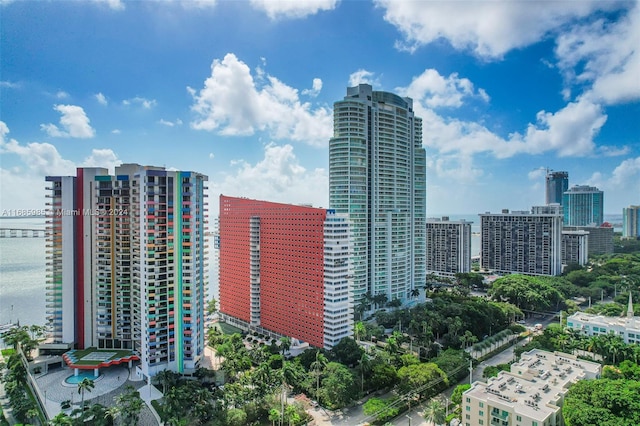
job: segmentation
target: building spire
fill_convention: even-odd
[[[629,291],[629,297],[627,313],[627,317],[629,318],[633,318],[634,316],[633,306],[632,295],[631,291]]]

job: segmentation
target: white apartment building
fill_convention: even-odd
[[[559,275],[562,271],[562,210],[560,206],[552,204],[545,206],[533,206],[531,212],[503,210],[500,214],[485,213],[479,215],[481,219],[481,268],[500,274],[516,273],[532,275]]]
[[[597,363],[580,360],[575,356],[558,352],[553,353],[536,349],[523,353],[519,362],[512,364],[510,372],[500,372],[498,376],[491,378],[485,383],[480,381],[473,383],[471,388],[463,394],[462,411],[462,424],[466,426],[560,426],[564,425],[561,409],[567,389],[576,381],[598,378],[601,373],[601,366]]]
[[[589,232],[582,230],[571,231],[562,229],[562,264],[567,265],[571,263],[576,263],[582,266],[587,263],[589,251],[588,250]]]
[[[426,245],[427,249],[426,258],[426,266],[427,274],[433,274],[445,276],[453,276],[457,273],[469,273],[471,269],[471,222],[463,220],[459,221],[450,221],[447,216],[440,218],[428,218],[426,224]]]
[[[426,208],[426,153],[422,145],[422,120],[414,115],[412,98],[404,98],[389,92],[375,91],[367,83],[348,88],[346,98],[334,103],[334,133],[329,143],[329,177],[330,207],[339,213],[348,214],[352,225],[354,302],[359,303],[368,292],[371,296],[385,294],[389,301],[396,299],[406,302],[414,288],[423,286],[426,278],[426,253],[425,230]]]
[[[626,317],[611,317],[600,315],[589,314],[581,312],[577,312],[567,318],[567,327],[578,330],[588,336],[613,333],[619,336],[628,344],[640,344],[640,316],[634,316],[632,297],[630,293]]]

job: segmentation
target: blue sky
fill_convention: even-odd
[[[345,96],[347,86],[366,81],[378,89],[413,97],[416,114],[422,117],[427,158],[428,215],[495,212],[503,208],[522,210],[544,202],[544,168],[569,171],[570,184],[592,184],[605,191],[605,213],[620,214],[623,207],[640,202],[640,6],[639,2],[591,1],[294,1],[40,1],[0,1],[0,209],[44,208],[44,175],[73,174],[77,166],[114,166],[124,161],[201,172],[209,176],[211,212],[217,212],[218,194],[328,207],[328,141],[332,133],[332,104]]]

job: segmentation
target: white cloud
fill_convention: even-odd
[[[535,169],[534,169],[528,173],[528,179],[533,181],[537,181],[545,177],[546,176],[547,168],[542,166]]]
[[[173,121],[163,120],[165,119],[160,119],[158,122],[158,123],[166,126],[169,127],[179,126],[183,124],[182,120],[178,119],[172,122]]]
[[[212,153],[209,153],[208,157],[210,158],[208,159],[214,159],[215,157],[216,156]]]
[[[1,81],[0,82],[0,87],[14,89],[20,88],[20,84],[18,83],[13,82],[5,80]]]
[[[302,92],[303,95],[307,95],[311,97],[317,97],[321,90],[323,86],[323,81],[319,78],[314,78],[312,84],[312,88],[310,89],[304,89]]]
[[[51,175],[75,175],[76,167],[107,167],[112,173],[116,165],[122,164],[115,154],[111,149],[93,149],[90,156],[86,157],[81,163],[77,164],[70,160],[64,159],[53,144],[33,142],[21,145],[16,139],[8,139],[9,129],[5,122],[0,121],[0,154],[5,155],[13,154],[18,156],[22,164],[12,168],[0,168],[0,201],[5,209],[44,208],[45,188],[44,176]],[[29,191],[24,190],[29,187]]]
[[[594,172],[591,177],[587,180],[586,184],[594,186],[605,192],[605,203],[609,212],[619,213],[622,207],[637,203],[640,190],[640,157],[624,159],[610,174],[603,172]],[[616,208],[611,208],[612,204]]]
[[[449,41],[454,48],[461,50],[472,50],[477,56],[487,59],[499,58],[512,49],[521,48],[539,41],[551,32],[574,20],[586,17],[598,9],[620,7],[616,2],[582,1],[565,1],[545,2],[543,6],[530,1],[409,1],[375,0],[376,5],[385,9],[384,19],[398,28],[404,37],[404,41],[397,43],[398,47],[412,51],[421,46],[443,38]]]
[[[309,15],[315,14],[321,11],[332,10],[336,7],[338,0],[307,0],[303,1],[283,0],[251,0],[251,4],[255,9],[263,11],[268,15],[270,19],[285,18],[303,18]]]
[[[54,106],[54,109],[63,115],[60,119],[60,127],[53,124],[41,124],[41,129],[47,132],[48,136],[55,137],[90,138],[95,137],[95,131],[90,125],[90,121],[82,107],[73,105],[65,105],[59,104]]]
[[[94,95],[94,96],[98,103],[105,106],[108,105],[108,102],[105,96],[105,95],[100,92]]]
[[[373,72],[368,71],[364,69],[360,69],[353,73],[349,75],[349,87],[354,87],[360,84],[368,84],[375,87],[380,85],[379,80]]]
[[[91,0],[97,3],[106,4],[109,8],[113,10],[120,11],[125,9],[125,5],[123,1],[121,0]]]
[[[615,23],[607,22],[601,19],[591,23],[574,27],[558,37],[555,52],[568,85],[590,82],[592,86],[587,94],[597,101],[607,104],[613,104],[640,99],[640,48],[640,3],[635,2],[633,7]]]
[[[466,78],[459,78],[457,73],[453,73],[446,78],[439,74],[437,70],[433,69],[426,69],[422,74],[414,78],[408,87],[396,89],[400,95],[410,97],[421,102],[429,108],[446,107],[458,107],[462,106],[464,97],[478,96],[486,102],[489,98],[485,91],[481,89],[476,93],[472,82]]]
[[[128,106],[135,104],[137,104],[141,106],[145,109],[149,109],[157,105],[157,101],[154,99],[147,99],[143,97],[136,96],[136,97],[128,99],[126,99],[122,101],[123,105]]]
[[[67,92],[63,91],[58,91],[55,95],[56,98],[61,99],[66,99],[70,97],[70,96]]]
[[[111,149],[93,149],[90,156],[85,158],[83,162],[79,165],[82,167],[103,167],[108,169],[111,174],[115,173],[115,167],[120,165],[123,163]]]
[[[273,139],[288,139],[318,146],[326,146],[332,133],[332,118],[331,109],[324,107],[313,108],[310,103],[301,103],[297,90],[268,75],[261,81],[254,80],[248,66],[233,54],[228,53],[223,60],[215,59],[211,66],[211,76],[206,79],[203,88],[197,91],[189,87],[187,89],[195,101],[191,108],[198,116],[190,125],[195,129],[212,131],[216,130],[225,135],[250,135],[258,131],[268,131]]]
[[[110,132],[113,134],[119,134],[122,132],[118,129],[114,129]]]
[[[243,160],[239,160],[232,163],[235,168],[233,173],[223,175],[221,178],[211,178],[209,186],[215,196],[222,194],[233,196],[239,196],[269,201],[299,204],[307,203],[319,207],[328,207],[328,175],[325,169],[308,170],[300,165],[291,145],[277,145],[269,142],[264,149],[264,158],[254,165]]]

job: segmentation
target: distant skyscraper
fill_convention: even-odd
[[[386,92],[374,91],[369,84],[347,88],[347,96],[334,104],[334,134],[329,143],[330,206],[340,213],[347,213],[352,224],[354,280],[354,296],[357,304],[368,292],[372,297],[383,293],[389,300],[398,299],[405,302],[410,296],[411,289],[424,286],[426,276],[425,267],[426,257],[425,230],[426,208],[426,155],[422,143],[422,120],[414,116],[412,99]]]
[[[518,273],[534,275],[559,275],[562,271],[561,253],[562,233],[562,217],[559,204],[548,206],[534,206],[531,212],[521,211],[510,212],[506,209],[500,214],[480,214],[481,222],[481,266],[486,269],[500,273]]]
[[[568,190],[568,172],[564,171],[548,171],[546,175],[546,204],[551,204],[553,203],[562,204],[563,194],[565,192]]]
[[[623,238],[636,238],[640,237],[640,206],[635,206],[633,205],[623,209]]]
[[[139,354],[141,372],[146,376],[152,376],[165,368],[179,373],[195,371],[204,351],[204,287],[207,273],[205,232],[207,207],[204,196],[206,176],[194,172],[169,171],[159,167],[145,167],[135,164],[126,164],[116,168],[114,176],[101,168],[79,168],[76,176],[50,176],[45,179],[51,183],[48,196],[50,212],[47,225],[47,315],[54,341],[73,344],[76,348],[131,349]]]
[[[441,219],[428,218],[426,223],[427,259],[426,268],[428,274],[432,273],[440,275],[454,275],[457,273],[467,273],[471,271],[471,222],[465,221],[449,221],[448,216]]]
[[[264,334],[287,336],[314,346],[330,349],[343,338],[351,335],[353,327],[353,304],[350,285],[350,268],[349,223],[346,215],[337,214],[332,210],[232,197],[220,195],[219,235],[216,243],[219,250],[219,269],[220,311],[228,322],[246,330],[256,330]]]
[[[603,193],[598,188],[584,185],[577,185],[564,192],[562,202],[564,217],[564,224],[568,226],[600,226],[604,221],[604,200]]]

